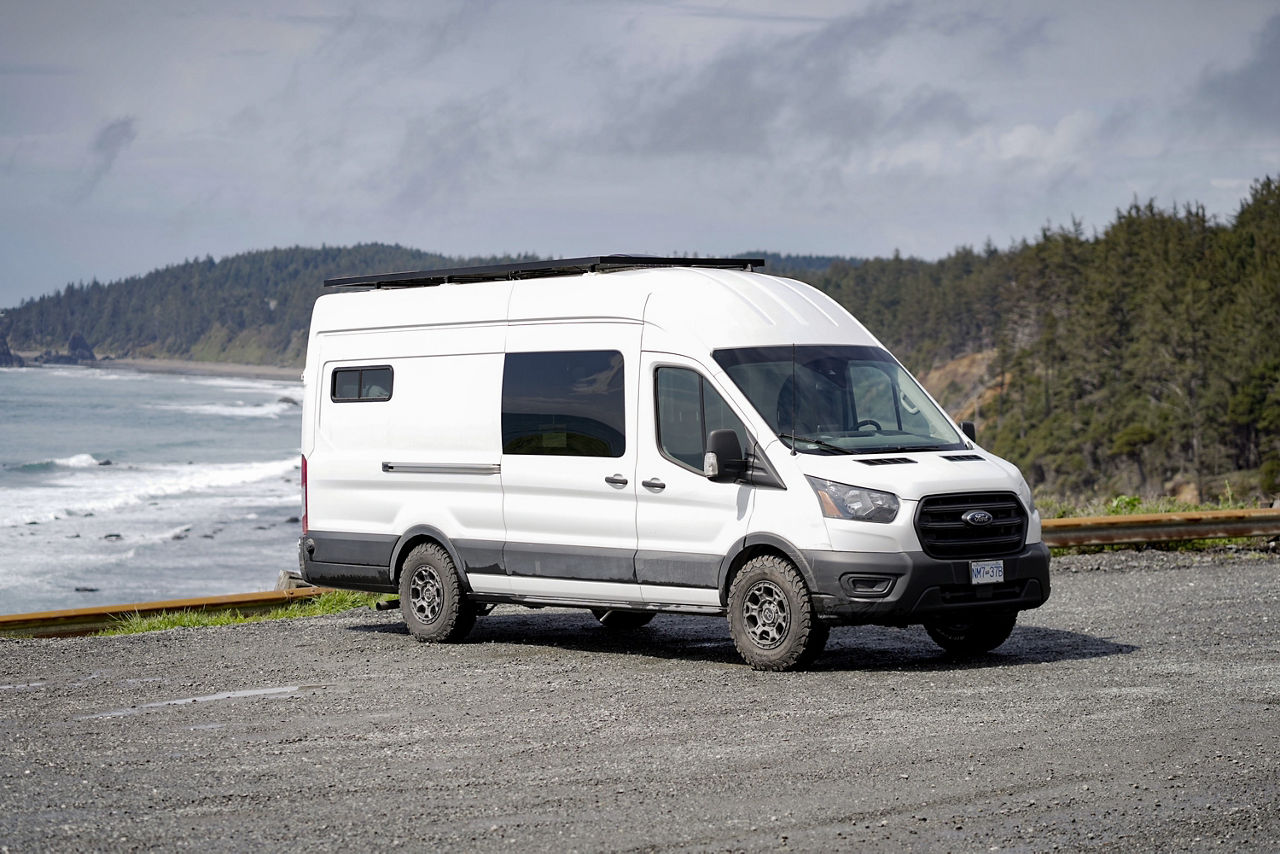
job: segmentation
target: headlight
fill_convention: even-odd
[[[812,477],[806,477],[819,499],[824,517],[883,523],[893,522],[900,507],[897,495]]]

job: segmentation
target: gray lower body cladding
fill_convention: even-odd
[[[824,621],[836,624],[906,625],[944,617],[960,618],[969,613],[1023,610],[1038,607],[1050,597],[1049,552],[1042,542],[1025,546],[1019,554],[1003,557],[1004,582],[978,585],[970,583],[970,560],[938,560],[921,553],[869,553],[826,551],[798,551],[812,589],[815,607]],[[686,566],[672,555],[662,555],[663,561],[644,560],[645,553],[628,553],[646,572],[640,577],[622,572],[617,550],[603,550],[595,561],[586,549],[574,549],[569,562],[561,550],[539,554],[534,546],[505,547],[500,543],[459,542],[446,545],[460,564],[464,574],[512,574],[614,582],[636,581],[714,588],[714,574],[707,556]],[[384,593],[397,592],[391,569],[399,537],[312,531],[299,542],[302,577],[312,584]]]

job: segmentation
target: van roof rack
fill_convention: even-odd
[[[464,267],[363,276],[336,277],[324,280],[325,288],[361,288],[365,289],[433,286],[441,284],[523,279],[595,272],[611,272],[628,269],[663,267],[691,267],[752,270],[765,264],[762,258],[686,258],[615,254],[559,260],[531,261],[510,264]]]

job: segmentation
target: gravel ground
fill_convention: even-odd
[[[501,609],[481,620],[467,644],[428,647],[410,640],[396,612],[355,611],[332,617],[101,639],[0,641],[0,850],[271,849],[656,850],[722,851],[885,849],[934,851],[1167,850],[1280,851],[1280,556],[1222,549],[1211,553],[1115,552],[1055,559],[1051,602],[1024,616],[1007,644],[973,663],[955,663],[941,656],[921,629],[838,628],[813,672],[757,674],[739,662],[722,619],[664,616],[629,636],[610,635],[582,611]]]

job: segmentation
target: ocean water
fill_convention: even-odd
[[[273,589],[281,570],[295,570],[301,511],[299,442],[302,388],[299,382],[145,373],[113,368],[55,368],[0,369],[0,614],[59,609]]]

